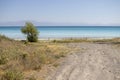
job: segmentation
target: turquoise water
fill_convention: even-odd
[[[42,26],[44,27],[40,26],[37,26],[37,30],[38,29],[40,33],[39,38],[44,39],[48,39],[48,38],[52,39],[57,38],[73,38],[71,37],[76,38],[86,37],[97,38],[107,38],[120,37],[120,26]],[[0,34],[2,34],[14,39],[25,39],[26,36],[22,34],[20,30],[22,28],[19,26],[0,26]]]

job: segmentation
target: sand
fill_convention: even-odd
[[[72,46],[74,46],[81,49],[80,51],[74,53],[74,52],[66,57],[63,61],[61,65],[54,71],[50,72],[50,73],[46,79],[47,80],[120,80],[120,48],[118,48],[111,44],[106,44],[90,43],[70,43],[67,45]]]

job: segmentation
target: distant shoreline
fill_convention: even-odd
[[[120,37],[71,37],[69,38],[40,38],[37,40],[70,40],[74,39],[72,40],[76,39],[79,40],[80,39],[93,40],[98,40],[109,39],[113,39],[120,38]],[[25,39],[13,39],[16,40],[27,40]]]

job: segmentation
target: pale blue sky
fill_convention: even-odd
[[[80,25],[82,24],[89,25],[87,24],[94,25],[120,25],[120,0],[0,0],[0,22],[9,22],[26,21],[33,21],[42,22],[47,23],[45,22],[52,23],[58,23],[62,25],[63,23],[66,24],[70,25],[71,23],[74,24]]]

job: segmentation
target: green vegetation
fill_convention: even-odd
[[[120,44],[120,38],[113,38],[111,39],[103,39],[99,40],[101,39],[97,40],[99,39],[95,40],[92,40],[92,42],[97,43],[103,44],[104,43],[116,44]]]
[[[7,58],[4,54],[0,54],[0,65],[3,64],[7,63]]]
[[[71,38],[69,39],[68,37],[68,39],[54,40],[51,41],[54,43],[75,43],[86,42],[99,43],[120,43],[120,38],[116,38],[108,39],[97,39],[83,38]]]
[[[30,80],[35,80],[37,79],[33,76],[28,79]]]
[[[54,40],[51,42],[58,43],[73,43],[86,42],[90,42],[92,41],[86,38],[80,39],[75,38],[77,39],[73,38],[75,39],[72,38],[68,39],[70,38],[66,39],[58,40]]]
[[[26,36],[27,34],[27,40],[30,42],[37,42],[38,40],[38,36],[39,32],[38,31],[32,23],[28,22],[27,21],[25,25],[21,30],[21,32],[25,34]]]
[[[23,80],[23,76],[22,72],[14,71],[7,71],[7,73],[6,71],[4,75],[3,75],[1,80]]]
[[[8,40],[12,41],[14,39],[11,39],[3,35],[0,35],[0,41],[3,40]]]

